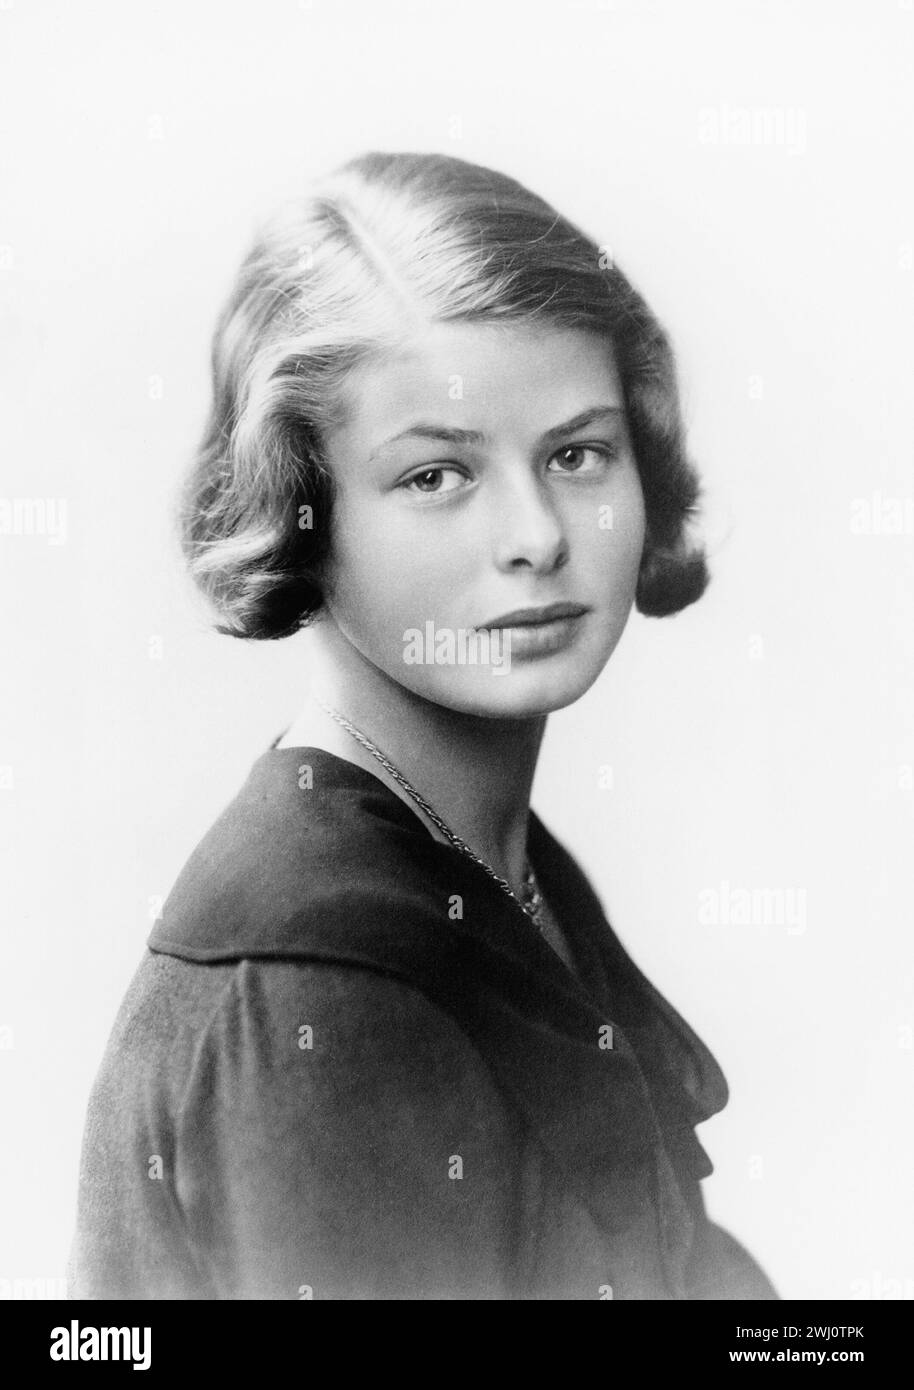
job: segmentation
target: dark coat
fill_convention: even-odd
[[[530,858],[577,961],[578,981],[505,893],[459,851],[434,839],[406,804],[368,771],[320,749],[273,747],[257,758],[243,787],[194,851],[178,878],[119,1011],[90,1099],[81,1162],[77,1226],[70,1259],[70,1294],[77,1298],[463,1298],[770,1299],[778,1296],[747,1251],[706,1217],[700,1182],[713,1168],[693,1129],[727,1103],[726,1080],[706,1047],[632,962],[611,929],[584,874],[532,812]]]

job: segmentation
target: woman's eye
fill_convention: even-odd
[[[575,445],[561,449],[549,460],[550,464],[558,461],[561,466],[555,471],[575,473],[584,472],[590,473],[598,470],[613,457],[614,451],[610,446]]]
[[[438,495],[455,490],[464,476],[455,469],[442,466],[436,466],[425,469],[406,480],[403,484],[404,488],[408,490],[415,489],[420,495]],[[442,485],[449,476],[453,482],[448,486]]]

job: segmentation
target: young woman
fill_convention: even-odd
[[[189,859],[163,910],[118,1017],[89,1105],[70,1278],[74,1297],[203,1298],[752,1299],[778,1296],[752,1257],[706,1215],[700,1183],[712,1168],[693,1128],[726,1104],[727,1084],[713,1056],[623,950],[583,872],[530,808],[530,790],[548,715],[583,696],[611,658],[634,603],[643,614],[669,615],[700,598],[708,579],[704,556],[687,538],[700,487],[685,453],[672,353],[657,319],[604,251],[543,201],[505,175],[445,156],[373,153],[351,161],[270,223],[245,261],[214,338],[212,415],[182,502],[182,537],[192,573],[220,613],[220,630],[242,638],[277,639],[305,628],[312,696],[290,726],[254,763],[246,782]]]

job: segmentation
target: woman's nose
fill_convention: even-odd
[[[534,477],[527,465],[493,494],[491,523],[496,564],[505,569],[526,565],[536,570],[546,572],[562,564],[567,555],[567,538],[560,513],[546,486]]]

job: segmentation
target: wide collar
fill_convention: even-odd
[[[582,870],[531,811],[529,856],[580,967],[577,981],[506,893],[460,850],[436,840],[407,805],[368,770],[317,747],[273,747],[256,759],[243,786],[189,857],[148,940],[150,950],[201,963],[271,958],[344,964],[370,969],[408,982],[453,1016],[474,1042],[504,1090],[592,1207],[597,1206],[601,1167],[634,1167],[662,1142],[681,1176],[700,1179],[713,1169],[692,1128],[725,1106],[727,1083],[708,1049],[640,971],[616,938]]]

